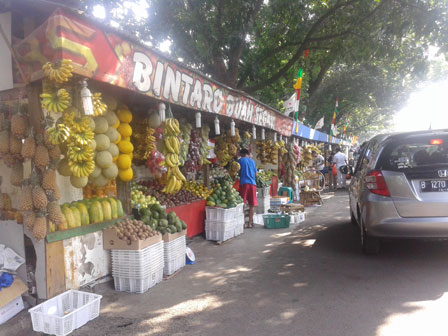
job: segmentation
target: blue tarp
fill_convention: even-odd
[[[331,137],[331,136],[327,134],[311,128],[306,126],[299,122],[298,125],[298,131],[297,131],[296,122],[295,120],[293,123],[292,135],[294,135],[302,138],[311,140],[315,141],[331,143],[338,144],[347,144],[347,142],[341,139],[335,137]]]

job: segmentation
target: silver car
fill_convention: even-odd
[[[362,251],[367,254],[374,254],[379,252],[381,238],[448,238],[448,130],[431,130],[427,131],[376,136],[362,146],[349,189],[351,221],[360,227],[360,232]]]

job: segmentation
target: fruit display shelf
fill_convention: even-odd
[[[132,218],[129,216],[125,216],[119,218],[88,225],[80,226],[75,228],[47,233],[46,240],[49,243],[63,240],[71,238],[106,229],[127,218]]]

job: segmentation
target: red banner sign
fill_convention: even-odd
[[[130,42],[115,34],[101,29],[85,18],[57,10],[46,22],[17,46],[21,61],[32,79],[40,78],[42,65],[48,60],[54,61],[64,58],[72,59],[76,73],[100,81],[141,93],[157,99],[201,111],[222,115],[274,130],[285,136],[291,136],[293,120],[240,92],[231,89],[223,85],[189,69],[177,62],[169,60],[158,52],[134,42]]]

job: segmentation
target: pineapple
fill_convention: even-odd
[[[21,154],[24,160],[25,159],[33,159],[35,154],[36,148],[36,143],[33,137],[32,136],[28,136],[24,141],[22,146],[22,150]]]
[[[32,187],[30,185],[25,183],[22,187],[21,201],[20,204],[20,210],[25,211],[32,211],[33,209],[32,191]]]
[[[49,156],[49,154],[47,148],[43,145],[38,145],[36,148],[34,159],[34,162],[35,166],[41,169],[42,169],[48,165],[50,161]]]
[[[15,137],[11,136],[9,140],[9,153],[13,154],[14,155],[21,155],[22,147],[22,141],[19,139]]]
[[[9,141],[10,143],[10,138],[9,131],[8,130],[4,130],[0,132],[0,152],[1,154],[5,154],[9,153],[9,148],[10,146]]]
[[[47,196],[46,195],[42,187],[37,185],[35,185],[32,190],[32,199],[34,208],[35,208],[42,211],[46,209],[48,202]]]
[[[44,190],[55,190],[56,186],[56,172],[54,169],[50,168],[49,168],[44,171],[42,181],[42,186]]]
[[[61,152],[59,146],[55,145],[56,146],[48,146],[49,159],[50,158],[52,160],[59,160],[61,155]]]
[[[65,218],[63,214],[57,201],[50,201],[48,204],[47,209],[49,217],[49,220],[58,226],[64,223],[65,222]]]
[[[45,238],[47,234],[47,220],[45,216],[45,213],[41,212],[36,214],[36,217],[33,228],[33,235],[36,240],[41,240]]]
[[[18,162],[14,164],[11,170],[10,182],[13,186],[17,186],[18,188],[22,184],[24,176],[24,169],[23,164],[22,162]]]
[[[26,117],[24,115],[20,114],[16,114],[11,117],[11,132],[13,136],[19,139],[23,139],[25,137],[28,126],[28,121]]]

